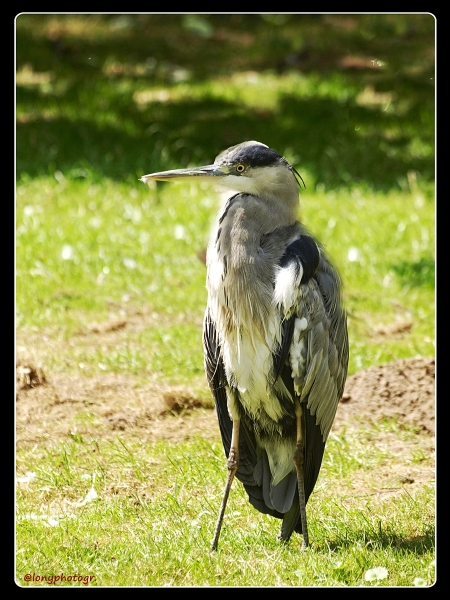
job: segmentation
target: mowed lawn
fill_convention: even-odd
[[[432,15],[324,15],[318,19],[307,15],[266,16],[188,15],[20,15],[16,21],[16,356],[18,364],[40,367],[49,382],[74,381],[81,388],[119,377],[131,388],[176,390],[198,401],[188,418],[212,409],[204,374],[200,329],[206,300],[204,254],[210,228],[222,199],[213,188],[195,183],[147,186],[138,181],[144,173],[210,163],[226,147],[252,138],[276,148],[299,170],[307,186],[300,193],[299,217],[323,243],[341,273],[349,318],[350,374],[375,365],[435,353],[434,32]],[[16,438],[16,582],[21,586],[430,586],[435,581],[434,524],[434,480],[432,475],[405,487],[393,476],[405,465],[433,473],[434,453],[431,438],[394,421],[374,423],[332,432],[318,483],[308,505],[312,549],[300,553],[300,536],[283,547],[276,540],[279,522],[252,510],[239,483],[234,483],[218,553],[208,551],[227,470],[218,432],[198,432],[180,439],[149,439],[142,426],[106,433],[85,404],[76,416],[86,432],[80,435],[72,425],[57,427],[36,407],[48,436],[31,440],[24,421]],[[33,408],[30,404],[28,428],[33,427]],[[383,328],[400,334],[379,335]]]

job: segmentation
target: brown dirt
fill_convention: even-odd
[[[109,374],[88,378],[67,378],[62,375],[51,375],[29,362],[21,360],[17,365],[17,387],[16,436],[18,447],[53,442],[74,434],[91,437],[108,437],[122,431],[135,432],[146,440],[168,439],[173,440],[187,439],[195,434],[212,439],[218,437],[218,428],[211,401],[201,400],[182,387],[165,387],[158,384],[138,385],[132,377]],[[367,369],[348,378],[343,397],[338,409],[332,431],[336,431],[342,426],[395,418],[398,423],[415,427],[424,434],[435,435],[435,361],[430,358],[414,358]]]
[[[435,433],[435,361],[431,358],[414,358],[399,361],[361,371],[348,378],[341,403],[336,416],[335,425],[339,425],[352,420],[376,421],[383,418],[396,419],[399,423],[412,426],[431,434]]]
[[[142,386],[131,376],[104,374],[93,377],[66,377],[35,366],[22,355],[17,363],[17,387],[16,432],[17,449],[50,448],[54,444],[77,435],[86,440],[104,440],[123,435],[138,437],[144,443],[162,439],[173,441],[185,440],[196,435],[220,444],[219,430],[212,401],[207,394],[201,400],[185,388],[164,386],[151,382]],[[370,482],[364,473],[353,478],[351,496],[365,496],[375,493],[391,495],[403,493],[406,484],[409,494],[434,481],[435,375],[434,358],[416,358],[391,363],[359,372],[348,379],[331,433],[339,436],[344,426],[348,433],[355,431],[359,436],[359,428],[368,423],[375,424],[381,420],[395,418],[398,424],[417,428],[417,436],[401,436],[389,427],[377,427],[368,434],[367,443],[387,453],[391,457],[388,466],[383,465],[372,471]],[[373,490],[372,480],[379,481],[379,489]],[[113,335],[120,335],[120,330]]]

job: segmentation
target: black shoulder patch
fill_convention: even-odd
[[[294,258],[300,261],[303,268],[303,274],[302,283],[305,283],[314,276],[318,266],[320,258],[319,248],[313,238],[307,235],[302,235],[288,246],[285,251],[279,262],[280,267],[286,267]]]

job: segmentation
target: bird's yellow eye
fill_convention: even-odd
[[[239,164],[236,166],[236,170],[238,173],[242,173],[245,169],[245,165],[241,164]]]

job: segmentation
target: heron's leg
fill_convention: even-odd
[[[218,542],[221,530],[224,515],[232,482],[238,467],[239,459],[239,436],[240,420],[233,420],[232,436],[231,441],[230,450],[227,463],[228,471],[227,479],[223,494],[221,506],[215,529],[214,537],[211,546],[211,550],[217,550]]]
[[[300,405],[299,408],[296,412],[297,428],[297,434],[296,449],[294,453],[294,462],[296,467],[297,473],[299,500],[300,515],[303,539],[302,549],[309,547],[309,541],[307,525],[305,488],[304,469],[304,440],[302,424],[302,410]]]

